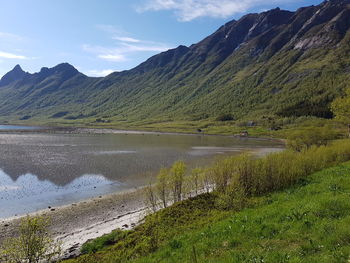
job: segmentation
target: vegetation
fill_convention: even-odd
[[[288,262],[347,263],[350,255],[350,234],[348,226],[350,219],[349,193],[350,189],[350,164],[347,163],[312,175],[293,187],[286,190],[261,197],[250,199],[243,210],[236,212],[231,210],[225,211],[217,210],[213,211],[203,219],[189,220],[192,212],[188,203],[184,202],[181,206],[189,208],[180,210],[184,213],[180,218],[170,220],[173,212],[169,212],[155,224],[163,220],[172,222],[171,228],[178,228],[169,234],[156,252],[139,258],[130,262],[233,262],[258,262],[281,263]],[[113,249],[100,251],[100,255],[111,253]],[[160,231],[165,231],[166,226],[160,225]],[[197,198],[205,200],[205,195]],[[212,200],[208,200],[208,205],[212,204]],[[200,202],[196,198],[193,202]],[[179,209],[177,206],[172,209]],[[193,261],[195,257],[197,261]]]
[[[214,191],[175,204],[146,217],[145,222],[127,233],[112,245],[101,248],[93,245],[99,240],[89,244],[95,253],[88,254],[68,262],[193,262],[194,258],[200,262],[300,262],[306,258],[311,259],[307,262],[347,262],[350,254],[350,244],[346,229],[350,216],[350,207],[347,200],[350,187],[350,164],[344,165],[310,176],[313,172],[350,160],[350,141],[343,140],[324,146],[312,146],[299,152],[288,150],[284,152],[272,154],[260,159],[253,159],[246,155],[222,160],[206,171],[195,169],[187,182],[193,185],[210,185]],[[102,238],[112,240],[111,234]]]
[[[157,55],[151,58],[132,70],[114,73],[104,78],[88,78],[69,65],[61,64],[52,69],[46,69],[35,75],[22,73],[17,76],[26,78],[16,81],[1,81],[0,86],[0,121],[9,121],[13,123],[64,125],[102,127],[137,128],[157,130],[180,130],[179,125],[183,126],[183,130],[195,132],[198,127],[206,132],[217,128],[223,132],[236,129],[231,127],[234,121],[253,121],[269,128],[278,128],[277,123],[287,122],[299,117],[310,116],[327,119],[332,118],[330,103],[336,98],[341,96],[350,84],[349,64],[350,36],[348,20],[343,14],[348,12],[348,4],[340,2],[328,1],[317,7],[308,7],[297,12],[289,12],[275,9],[261,14],[252,14],[230,22],[202,41],[189,47],[182,46]],[[314,38],[319,45],[301,48],[295,48],[299,44]],[[326,11],[316,13],[321,8]],[[255,29],[254,33],[250,32],[251,27]],[[206,127],[207,123],[214,128]],[[307,23],[308,27],[301,28]],[[31,116],[28,120],[25,116]]]
[[[61,252],[60,244],[54,241],[49,233],[48,234],[49,219],[45,217],[33,217],[27,216],[22,219],[19,231],[19,236],[14,238],[10,238],[4,241],[4,242],[0,248],[0,262],[11,263],[30,263],[51,262],[55,260],[60,256]]]
[[[216,120],[219,121],[230,121],[234,120],[234,116],[233,118],[232,114],[223,114],[219,116],[218,116]]]
[[[336,138],[337,134],[334,129],[330,126],[325,126],[321,127],[309,127],[306,129],[294,131],[289,133],[287,137],[287,147],[294,150],[298,151],[302,151],[303,149],[307,149],[314,145],[319,146],[328,144],[328,142]]]
[[[114,244],[122,240],[127,236],[129,232],[117,229],[113,231],[109,234],[93,240],[82,245],[81,252],[85,254],[88,253],[93,253],[98,251],[102,249],[107,246]]]
[[[332,104],[332,111],[334,112],[336,119],[337,120],[347,125],[348,127],[348,134],[350,138],[350,88],[349,88],[346,93],[346,96],[341,98],[337,98]]]

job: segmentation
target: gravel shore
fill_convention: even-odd
[[[142,220],[148,211],[145,206],[142,189],[135,189],[134,191],[112,194],[91,199],[60,207],[49,207],[46,209],[29,215],[40,215],[49,216],[51,220],[51,225],[50,230],[54,237],[62,242],[62,247],[65,252],[65,257],[77,255],[82,244],[89,240],[111,232],[113,230],[118,228],[123,229],[130,229]],[[21,217],[16,217],[0,221],[0,245],[6,238],[16,236]]]

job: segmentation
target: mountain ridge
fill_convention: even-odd
[[[246,116],[252,116],[258,118],[271,115],[279,118],[308,115],[330,118],[329,103],[348,87],[350,63],[349,59],[350,41],[350,0],[333,0],[325,1],[319,5],[300,8],[294,12],[276,8],[265,12],[245,15],[237,20],[229,21],[212,34],[195,44],[174,48],[151,57],[131,70],[115,72],[103,78],[93,78],[86,76],[67,63],[60,64],[50,69],[44,68],[38,73],[25,73],[17,67],[4,76],[0,82],[0,117],[12,116],[15,120],[23,115],[49,120],[53,116],[59,116],[66,120],[105,118],[113,121],[172,120],[181,119],[196,120],[216,117],[224,113],[230,113],[237,119]],[[55,114],[62,112],[63,107],[66,115]]]

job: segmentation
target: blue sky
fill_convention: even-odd
[[[190,45],[199,41],[216,30],[225,23],[233,19],[239,19],[242,15],[252,12],[259,12],[276,7],[289,10],[294,10],[300,7],[319,4],[321,0],[182,0],[29,0],[0,0],[0,77],[13,68],[16,64],[20,64],[25,71],[34,72],[39,71],[42,66],[51,67],[63,62],[67,62],[73,65],[82,72],[90,76],[102,76],[114,71],[118,71],[133,68],[154,54],[182,45]]]

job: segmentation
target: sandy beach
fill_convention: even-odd
[[[113,230],[118,228],[123,229],[130,229],[143,219],[148,211],[145,207],[142,188],[132,191],[112,194],[75,203],[60,207],[51,207],[29,215],[38,215],[49,216],[51,219],[51,225],[50,229],[53,237],[62,242],[62,247],[64,251],[64,257],[68,257],[77,255],[82,244],[89,240],[103,235],[109,233]],[[15,236],[20,222],[20,217],[15,217],[0,221],[0,244],[8,237]]]

